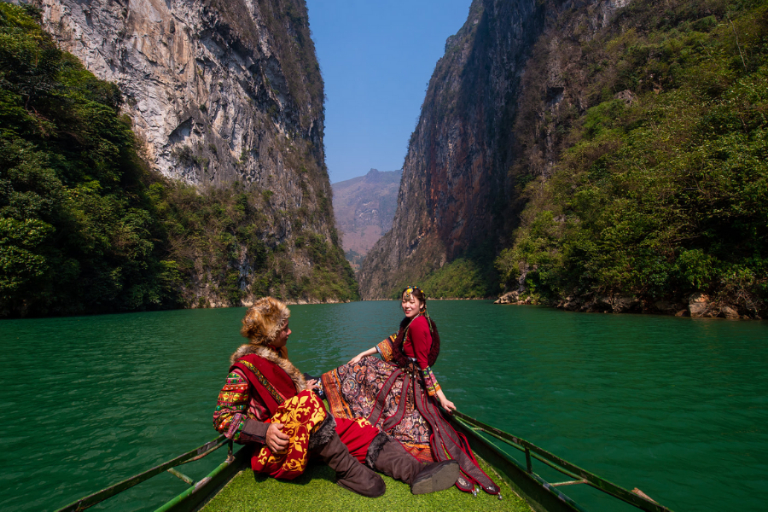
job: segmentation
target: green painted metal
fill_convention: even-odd
[[[194,480],[190,477],[172,468],[170,468],[166,471],[175,476],[189,485],[193,485],[195,484]]]
[[[173,459],[150,469],[91,495],[84,497],[62,508],[57,510],[57,512],[78,512],[89,508],[115,495],[143,482],[176,466],[197,460],[213,452],[225,444],[231,443],[222,435],[215,439],[191,451],[181,455]]]
[[[533,454],[536,459],[546,463],[560,472],[577,479],[583,480],[589,485],[642,510],[650,512],[671,512],[670,509],[650,500],[646,499],[577,466],[527,441],[485,424],[455,410],[454,416],[472,431],[478,431],[486,433],[526,453],[527,472],[533,474],[529,453]],[[553,488],[551,484],[542,480],[542,484],[549,488]]]
[[[159,508],[154,512],[190,512],[194,510],[199,510],[200,506],[212,498],[241,470],[247,467],[251,459],[252,448],[245,446],[237,451],[234,456],[229,456],[224,462],[220,464],[204,478]]]
[[[553,487],[548,487],[546,482],[534,473],[528,472],[526,468],[476,432],[465,423],[456,417],[456,411],[449,419],[456,430],[466,436],[474,453],[490,464],[515,491],[520,496],[524,499],[535,512],[587,512],[576,503],[568,496]]]
[[[250,460],[251,450],[247,447],[243,447],[233,456],[228,456],[226,460],[204,478],[191,487],[160,507],[154,512],[189,512],[193,510],[197,510],[200,505],[212,497],[236,474],[245,467]]]

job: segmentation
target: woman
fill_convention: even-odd
[[[463,471],[456,484],[459,489],[470,492],[477,483],[489,494],[498,494],[499,488],[478,466],[464,436],[457,433],[443,417],[437,405],[450,412],[457,408],[447,399],[431,370],[440,352],[440,339],[436,325],[427,313],[425,293],[417,287],[407,287],[401,294],[401,305],[405,318],[401,321],[398,333],[356,356],[346,364],[321,376],[322,387],[334,416],[338,418],[362,417],[400,441],[413,456],[424,462],[429,462],[456,459]],[[382,359],[373,356],[378,353]]]
[[[334,419],[326,410],[322,402],[313,392],[314,384],[306,382],[305,378],[287,358],[286,344],[291,333],[289,326],[290,311],[283,303],[270,297],[259,299],[245,314],[241,334],[249,340],[232,355],[227,381],[220,393],[213,419],[215,429],[238,443],[255,445],[251,462],[253,471],[284,479],[294,479],[305,471],[310,454],[318,456],[336,471],[339,485],[365,496],[374,497],[385,493],[385,483],[375,470],[409,484],[414,495],[446,489],[454,484],[459,475],[459,467],[453,462],[422,466],[398,443],[362,418]]]

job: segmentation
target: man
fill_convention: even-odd
[[[371,425],[363,418],[350,419],[334,418],[313,391],[314,384],[308,385],[303,375],[288,361],[286,346],[290,334],[289,321],[290,311],[282,302],[270,297],[259,299],[246,313],[240,333],[250,341],[232,354],[230,372],[220,393],[214,416],[214,428],[240,444],[256,444],[251,464],[254,471],[285,479],[294,479],[305,471],[310,456],[318,456],[336,471],[338,485],[364,496],[375,497],[385,493],[385,483],[371,468],[409,484],[414,495],[446,489],[454,485],[459,475],[459,465],[452,460],[423,465],[407,452],[400,443]]]

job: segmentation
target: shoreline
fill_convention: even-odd
[[[652,302],[632,296],[622,296],[618,295],[590,297],[566,297],[559,300],[556,304],[542,303],[530,296],[521,300],[519,292],[509,292],[499,297],[494,303],[500,305],[537,305],[567,311],[589,313],[636,314],[652,314],[666,316],[697,318],[719,318],[729,320],[764,320],[757,312],[743,311],[739,313],[739,307],[725,302],[711,299],[707,294],[697,293],[688,297],[687,302],[681,301],[673,302],[660,300]]]

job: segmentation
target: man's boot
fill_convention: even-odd
[[[384,494],[386,487],[382,478],[351,455],[348,450],[334,430],[331,440],[319,447],[315,453],[323,459],[336,473],[337,483],[341,486],[358,494],[368,497],[376,497]]]
[[[424,494],[448,489],[456,483],[460,473],[459,464],[453,460],[444,461],[423,465],[418,460],[405,450],[401,443],[381,432],[371,444],[366,461],[368,465],[392,478],[402,481],[410,485],[413,494]]]

